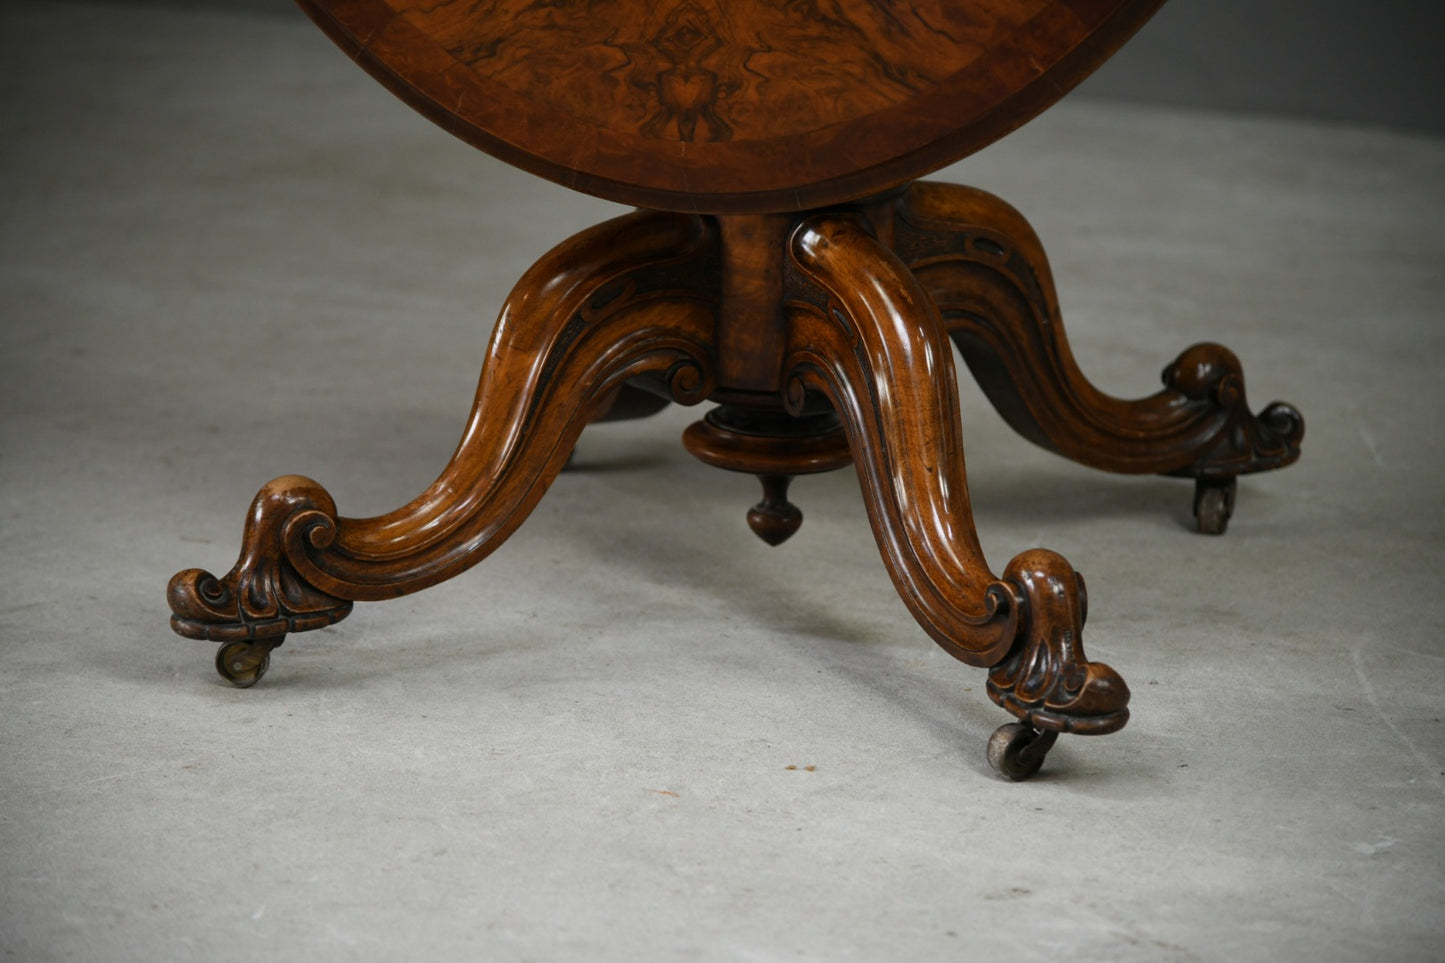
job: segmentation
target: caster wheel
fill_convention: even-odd
[[[1217,535],[1224,533],[1233,512],[1237,485],[1236,480],[1232,478],[1223,481],[1201,479],[1196,480],[1194,511],[1198,531],[1204,534]]]
[[[248,688],[257,683],[268,670],[270,652],[276,646],[262,642],[248,642],[236,641],[223,644],[217,652],[215,663],[218,673],[230,684],[239,688]]]
[[[1013,781],[1022,781],[1031,777],[1039,771],[1049,750],[1057,739],[1057,733],[1051,730],[1039,731],[1024,723],[1010,723],[1002,726],[995,731],[988,742],[987,753],[990,764],[1000,774]]]

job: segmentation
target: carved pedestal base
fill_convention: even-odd
[[[177,633],[224,643],[216,661],[222,676],[240,686],[257,682],[284,635],[329,625],[348,615],[354,601],[394,598],[457,576],[501,544],[536,505],[590,421],[649,414],[667,401],[721,404],[684,435],[687,449],[710,464],[760,476],[765,496],[747,516],[755,532],[774,545],[795,532],[803,516],[786,498],[792,476],[856,464],[877,545],[900,594],[925,631],[956,658],[987,670],[989,697],[1021,721],[997,732],[988,756],[1011,779],[1033,774],[1057,733],[1112,733],[1128,721],[1128,688],[1112,668],[1087,660],[1081,642],[1087,602],[1082,580],[1062,557],[1044,550],[1025,551],[995,576],[982,555],[971,514],[949,337],[1007,421],[1029,439],[1076,460],[1111,471],[1186,475],[1198,480],[1200,528],[1221,532],[1232,506],[1234,476],[1285,465],[1296,459],[1304,422],[1293,408],[1275,403],[1256,418],[1246,406],[1239,363],[1224,347],[1196,345],[1166,370],[1164,391],[1139,401],[1114,400],[1089,385],[1071,360],[1043,251],[1023,218],[995,197],[964,188],[922,183],[867,203],[798,215],[695,216],[640,212],[603,224],[560,245],[520,280],[497,322],[466,431],[448,467],[427,491],[394,513],[367,519],[342,518],[329,494],[311,479],[287,475],[268,484],[252,503],[237,564],[222,578],[191,569],[174,577],[167,592]]]

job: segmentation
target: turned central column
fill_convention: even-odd
[[[786,498],[794,475],[845,468],[852,460],[839,420],[820,398],[816,409],[794,418],[784,410],[782,395],[788,337],[785,302],[785,261],[789,237],[800,216],[785,214],[718,216],[721,260],[720,297],[716,333],[718,390],[715,397],[724,402],[686,430],[683,444],[694,456],[715,467],[756,475],[762,484],[764,497],[747,512],[749,527],[768,544],[778,545],[793,535],[802,523],[802,512]]]
[[[731,393],[778,395],[781,391],[786,339],[786,324],[783,311],[784,279],[783,263],[787,239],[796,219],[791,215],[767,214],[718,216],[721,256],[720,302],[716,332],[717,372],[720,389]]]

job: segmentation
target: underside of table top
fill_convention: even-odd
[[[589,194],[649,208],[720,213],[794,211],[855,199],[905,183],[981,148],[1044,110],[1112,54],[1164,0],[456,0],[298,0],[334,41],[403,100],[462,139],[516,166]]]

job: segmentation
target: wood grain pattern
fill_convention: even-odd
[[[985,145],[1048,107],[1124,42],[1163,0],[906,0],[355,0],[298,0],[337,43],[403,99],[453,133],[519,167],[577,189],[636,206],[696,212],[789,212],[860,198],[910,181]]]
[[[967,4],[920,0],[909,3],[881,3],[870,0],[793,0],[781,3],[744,3],[703,0],[641,4],[622,0],[543,4],[531,0],[442,0],[431,6],[407,9],[403,16],[473,72],[580,124],[604,124],[661,141],[755,141],[802,134],[886,110],[935,89],[952,74],[983,57],[998,39],[1045,7],[1044,1],[978,0]]]

